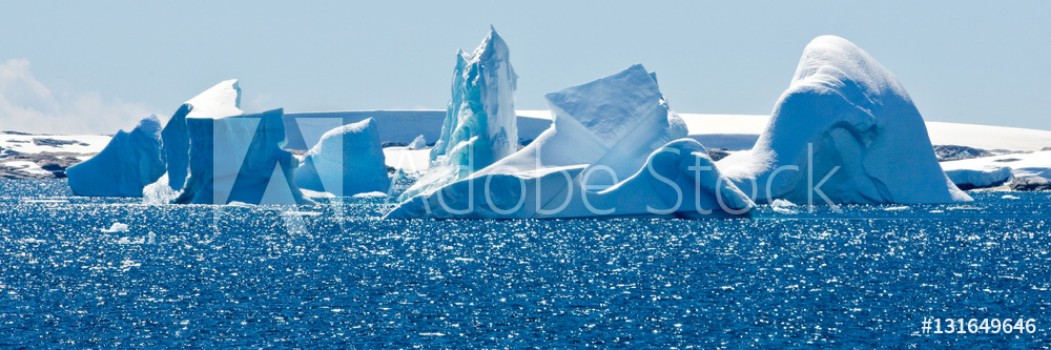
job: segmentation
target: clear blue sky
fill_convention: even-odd
[[[698,2],[690,1],[524,1],[515,3],[492,1],[380,1],[356,3],[335,1],[269,3],[264,1],[17,1],[0,1],[0,61],[6,65],[0,76],[16,82],[0,83],[9,114],[34,108],[78,121],[44,120],[56,130],[101,127],[86,120],[93,114],[132,114],[144,111],[171,114],[181,102],[222,79],[240,78],[247,110],[282,107],[289,111],[407,108],[443,108],[449,97],[449,83],[456,49],[473,50],[492,23],[511,46],[512,61],[520,77],[516,103],[519,109],[544,109],[543,93],[599,78],[640,61],[657,74],[673,109],[685,112],[766,114],[789,81],[804,45],[816,35],[833,34],[848,38],[870,53],[900,79],[928,120],[1051,128],[1051,2],[887,1],[845,4],[840,1],[757,2],[741,1]],[[0,129],[43,127],[39,121],[30,125],[0,114]],[[130,117],[106,120],[106,124],[131,125]],[[27,98],[25,86],[48,89]]]

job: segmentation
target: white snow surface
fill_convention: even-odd
[[[895,77],[867,53],[845,39],[832,36],[823,36],[815,39],[805,48],[792,82],[776,104],[769,124],[750,151],[732,154],[718,163],[719,167],[748,193],[754,193],[757,201],[768,202],[778,198],[798,203],[941,203],[970,200],[969,196],[951,183],[939,167],[922,117],[905,90]]]
[[[241,90],[237,79],[230,79],[219,83],[204,91],[187,101],[186,101],[192,108],[186,118],[207,118],[216,119],[245,114],[240,108],[241,100]]]
[[[383,148],[385,163],[388,166],[397,169],[402,169],[416,171],[422,171],[428,169],[430,162],[430,149],[410,149],[407,147],[400,147],[396,146]]]
[[[82,155],[86,159],[99,152],[108,144],[112,137],[108,135],[65,135],[25,134],[0,132],[0,150],[11,150],[23,154],[60,153],[68,153]],[[46,140],[58,140],[64,144],[58,145],[48,144]]]

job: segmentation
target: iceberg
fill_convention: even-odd
[[[179,204],[226,204],[234,202],[253,204],[296,204],[309,203],[294,182],[294,171],[298,163],[292,154],[280,148],[285,139],[282,108],[255,114],[245,114],[240,108],[240,90],[237,80],[227,80],[216,85],[186,103],[190,108],[185,118],[186,132],[189,141],[188,164],[189,173],[182,191],[174,201]]]
[[[940,164],[945,173],[960,187],[965,189],[996,187],[1007,184],[1011,189],[1023,191],[1045,190],[1051,188],[1048,184],[1051,184],[1051,150],[1026,153],[1014,153],[995,156],[944,162]]]
[[[981,168],[973,169],[962,168],[956,169],[948,169],[944,171],[948,177],[956,186],[962,190],[967,190],[983,188],[997,187],[1005,184],[1012,180],[1013,176],[1011,168],[1000,166],[986,166]]]
[[[157,116],[151,115],[141,120],[129,133],[121,129],[98,154],[84,162],[69,167],[66,171],[68,183],[74,194],[84,196],[142,196],[143,188],[156,180],[164,174],[165,166],[161,152],[161,127]]]
[[[753,204],[728,178],[722,177],[700,143],[686,138],[686,127],[675,114],[671,113],[654,77],[641,65],[634,65],[614,75],[545,95],[555,115],[553,124],[526,147],[463,180],[457,181],[431,192],[415,195],[387,214],[386,218],[551,218],[650,215],[685,215],[723,213],[736,214]]]
[[[411,143],[406,146],[406,150],[419,150],[427,148],[427,142],[425,136],[421,134],[414,139]]]
[[[465,178],[475,171],[486,167],[516,151],[518,143],[517,116],[514,107],[514,93],[517,77],[510,62],[509,48],[493,28],[472,55],[458,52],[451,90],[452,97],[450,101],[440,136],[430,153],[432,162],[427,174],[402,194],[402,200],[420,193],[428,193],[442,186]]]
[[[240,109],[240,88],[236,79],[230,79],[219,83],[200,93],[181,105],[165,125],[161,132],[166,168],[165,174],[154,183],[148,185],[145,191],[145,201],[152,203],[163,203],[175,198],[172,194],[181,191],[185,184],[189,169],[189,155],[190,143],[186,123],[186,119],[193,111],[196,116],[206,115],[227,116],[240,115],[244,113]]]
[[[173,190],[178,191],[183,188],[187,176],[189,164],[189,140],[186,128],[186,117],[189,113],[192,107],[189,103],[184,103],[173,115],[164,128],[161,133],[165,158],[166,168],[166,176],[165,184]]]
[[[922,117],[904,88],[893,75],[867,53],[845,39],[833,36],[822,36],[815,39],[805,48],[791,84],[776,104],[768,126],[750,151],[732,154],[717,164],[739,187],[758,201],[767,202],[778,199],[811,204],[823,199],[827,204],[848,203],[894,203],[909,204],[966,201],[971,198],[952,184],[939,167]]]
[[[331,193],[338,196],[350,196],[361,193],[372,192],[387,192],[390,187],[390,179],[387,174],[385,158],[374,119],[370,118],[363,121],[342,126],[329,131],[322,135],[319,142],[306,154],[303,164],[295,172],[295,181],[300,188]]]

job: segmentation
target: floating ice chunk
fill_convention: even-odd
[[[514,107],[514,95],[517,77],[510,62],[508,46],[494,29],[470,56],[459,51],[453,76],[452,95],[440,137],[431,151],[432,164],[426,174],[402,194],[402,200],[421,193],[428,193],[444,185],[463,179],[478,170],[486,167],[516,151],[518,143],[517,118]]]
[[[798,203],[824,203],[822,195],[832,203],[940,203],[971,200],[968,196],[949,181],[939,168],[923,119],[905,90],[895,77],[867,53],[848,41],[833,35],[815,38],[805,49],[791,84],[776,104],[769,125],[752,150],[733,154],[719,162],[721,169],[738,183],[746,193],[758,193],[757,201],[767,202],[780,197]]]
[[[387,192],[390,186],[390,179],[387,174],[384,155],[374,119],[370,118],[363,121],[342,126],[326,132],[319,141],[306,155],[304,162],[295,172],[297,186],[307,189],[332,193],[339,196],[349,196],[359,193],[376,191]]]
[[[161,133],[160,123],[156,116],[152,115],[141,120],[131,132],[119,131],[102,151],[87,161],[75,165],[67,169],[68,182],[74,194],[86,196],[141,196],[145,186],[157,180],[165,171],[165,167],[161,152]]]
[[[771,204],[772,210],[777,213],[787,215],[792,215],[799,214],[799,210],[797,205],[787,200],[781,199],[775,199]]]
[[[407,146],[406,150],[407,149],[410,150],[418,150],[426,148],[427,144],[426,138],[422,134],[418,136]]]
[[[148,204],[165,204],[170,203],[179,196],[179,191],[174,190],[169,184],[168,176],[171,174],[166,173],[159,179],[143,188],[142,193],[143,199],[143,203]]]
[[[359,193],[352,196],[353,199],[380,199],[389,197],[388,193],[383,192],[379,192],[373,191],[375,192],[369,192]]]
[[[130,227],[126,224],[118,222],[114,222],[108,229],[100,229],[101,232],[106,233],[119,233],[128,232]]]

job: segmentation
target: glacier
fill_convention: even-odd
[[[748,208],[753,203],[730,180],[722,176],[701,145],[687,138],[685,124],[670,110],[653,75],[641,65],[634,65],[619,73],[545,96],[554,114],[554,123],[526,147],[462,180],[451,183],[432,192],[413,196],[387,214],[386,218],[553,218],[607,216],[710,214],[716,212],[735,214],[735,210]]]
[[[751,150],[734,154],[718,162],[719,167],[743,190],[759,202],[770,202],[778,198],[809,205],[822,200],[827,204],[850,203],[941,203],[971,200],[968,195],[953,185],[939,167],[922,117],[904,88],[893,75],[866,52],[847,40],[833,36],[816,37],[806,46],[790,85],[777,101],[768,125]]]
[[[241,91],[237,80],[226,80],[186,102],[191,107],[185,118],[186,132],[189,142],[188,163],[189,172],[183,189],[173,201],[178,204],[226,204],[234,202],[253,204],[299,204],[310,203],[294,183],[294,170],[299,164],[291,153],[281,148],[285,140],[283,110],[277,109],[255,114],[245,114],[240,108]]]
[[[516,151],[518,144],[517,117],[514,107],[514,93],[517,82],[517,76],[510,62],[509,48],[503,40],[492,27],[489,33],[472,54],[468,55],[461,51],[457,53],[451,89],[451,98],[440,135],[430,153],[432,163],[427,173],[401,195],[402,200],[417,194],[430,192],[444,185],[468,177],[471,173],[486,167]]]
[[[121,129],[98,154],[85,161],[70,167],[66,170],[69,185],[75,195],[86,196],[126,196],[131,197],[142,196],[144,187],[161,177],[165,171],[165,165],[161,151],[162,147],[160,122],[154,114],[142,119],[129,133]]]
[[[318,191],[323,191],[339,196],[348,196],[369,192],[387,192],[390,187],[390,179],[387,174],[384,155],[375,121],[371,118],[363,121],[342,126],[326,132],[312,149],[306,153],[303,163],[295,170],[295,181],[300,188]]]

